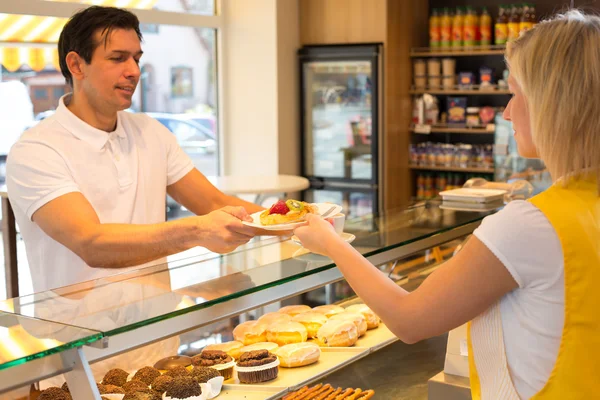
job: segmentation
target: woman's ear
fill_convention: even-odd
[[[71,51],[66,56],[66,63],[69,70],[73,78],[73,81],[83,79],[85,75],[84,72],[84,67],[85,61],[80,57],[78,53]]]

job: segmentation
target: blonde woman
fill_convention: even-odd
[[[315,216],[295,232],[306,247],[333,259],[357,294],[374,310],[401,340],[411,343],[443,333],[469,321],[469,360],[473,398],[492,399],[588,399],[600,397],[600,288],[600,205],[598,173],[600,166],[600,18],[570,11],[528,31],[508,46],[506,58],[510,71],[509,86],[513,95],[504,113],[505,118],[512,121],[519,152],[523,157],[542,158],[555,182],[552,187],[529,201],[513,201],[497,214],[485,218],[461,252],[438,269],[416,290],[410,294],[397,286],[335,234],[330,224]]]

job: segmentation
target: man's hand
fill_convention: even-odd
[[[199,245],[208,249],[211,251],[223,254],[234,250],[241,245],[246,243],[255,236],[255,229],[245,225],[241,221],[252,221],[245,209],[241,207],[227,206],[209,213],[205,216],[197,217],[198,227],[200,230]]]

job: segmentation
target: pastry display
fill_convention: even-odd
[[[279,360],[274,354],[270,353],[266,350],[258,350],[240,354],[240,358],[235,367],[239,381],[242,383],[256,383],[263,382],[275,379],[278,375],[278,370]]]
[[[318,306],[313,308],[312,311],[324,314],[325,315],[329,318],[334,315],[340,313],[345,312],[345,309],[337,305],[321,305],[323,306]]]
[[[174,378],[185,377],[189,377],[191,373],[190,372],[186,367],[181,366],[177,366],[175,367],[167,370],[164,374],[164,375],[173,377]]]
[[[358,332],[358,336],[361,337],[367,332],[367,325],[366,318],[361,313],[347,312],[337,314],[331,317],[330,320],[347,320],[352,322],[356,325]]]
[[[144,382],[137,380],[132,380],[127,382],[122,386],[122,387],[125,392],[129,392],[142,391],[148,389],[148,384],[147,386]]]
[[[113,385],[117,386],[122,387],[127,380],[129,373],[119,368],[115,368],[108,371],[102,380],[102,384],[107,385]]]
[[[275,343],[281,346],[292,343],[306,342],[307,338],[307,330],[300,322],[284,322],[274,323],[269,326],[267,333],[267,341]]]
[[[380,318],[365,304],[357,304],[346,307],[346,311],[351,312],[356,312],[360,313],[365,317],[367,324],[367,329],[373,329],[378,327],[380,323]]]
[[[169,386],[165,394],[172,399],[187,399],[202,395],[202,391],[200,386],[193,378],[189,377],[181,377],[179,378],[175,378],[173,382]]]
[[[358,330],[353,322],[342,320],[330,320],[320,328],[317,334],[317,343],[323,347],[346,347],[353,346],[358,339]]]
[[[251,345],[245,346],[241,349],[240,350],[240,355],[243,353],[258,350],[266,350],[270,352],[271,352],[280,346],[276,343],[270,342],[258,342],[260,343],[255,343]]]
[[[199,383],[205,383],[209,380],[216,377],[220,377],[221,375],[216,369],[209,367],[194,367],[192,371],[191,370],[191,375],[194,380]]]
[[[247,321],[239,325],[234,328],[233,333],[234,339],[244,344],[244,345],[248,345],[259,342],[263,342],[267,341],[266,336],[266,332],[267,324],[257,321]]]
[[[286,306],[281,308],[279,311],[281,313],[285,313],[293,317],[296,315],[303,313],[308,312],[312,310],[310,306],[304,305],[289,305],[291,306]]]
[[[267,210],[263,211],[260,215],[260,221],[262,225],[271,225],[292,223],[302,221],[307,213],[318,213],[317,207],[308,203],[301,201],[290,199],[286,201],[280,200],[274,204]]]
[[[148,386],[159,376],[161,375],[160,371],[153,367],[147,366],[137,370],[132,379],[134,381],[136,380],[144,383]]]
[[[161,375],[154,380],[151,385],[151,389],[161,394],[165,392],[174,379],[173,377],[166,375]]]
[[[161,395],[151,390],[146,389],[146,390],[139,391],[135,391],[127,392],[123,398],[122,400],[162,400],[162,399]]]
[[[238,341],[232,341],[228,342],[221,343],[208,345],[202,350],[220,350],[225,352],[229,355],[235,359],[239,358],[240,350],[244,345],[244,344]]]
[[[312,387],[305,386],[297,391],[289,393],[282,398],[282,400],[306,400],[310,399],[329,400],[367,400],[374,396],[375,392],[372,390],[368,390],[364,391],[359,388],[355,389],[351,388],[343,389],[340,387],[334,388],[329,384],[324,385],[322,384],[318,384]]]
[[[291,315],[281,312],[272,312],[265,314],[259,318],[258,319],[257,321],[264,324],[269,325],[272,323],[277,322],[283,322],[290,321],[291,319]]]
[[[125,394],[125,390],[122,387],[108,384],[109,385],[102,385],[102,387],[98,387],[99,393],[102,394]]]
[[[295,367],[299,367],[311,364],[317,362],[321,355],[321,351],[318,345],[313,343],[304,342],[302,343],[296,343],[290,344],[277,348],[273,352],[278,358],[282,367],[292,368]]]
[[[60,388],[56,387],[49,387],[41,392],[37,399],[40,400],[72,400],[70,393],[64,391]]]
[[[234,362],[233,358],[223,351],[217,350],[203,350],[200,354],[193,357],[192,360],[194,367],[200,366],[207,367],[211,367],[217,370],[225,380],[229,379],[232,377]]]
[[[187,367],[191,365],[191,358],[187,356],[183,356],[175,355],[177,356],[172,356],[164,358],[158,361],[154,365],[154,367],[163,373],[168,370],[173,368],[179,366]]]
[[[310,311],[308,312],[299,314],[293,317],[292,321],[300,323],[304,325],[307,331],[308,338],[315,338],[317,334],[318,329],[329,320],[324,314],[316,312]]]

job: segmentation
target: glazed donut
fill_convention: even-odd
[[[292,321],[301,323],[305,326],[307,330],[308,338],[315,338],[317,335],[318,329],[328,321],[328,318],[323,314],[316,312],[308,312],[299,314],[292,318]]]
[[[373,329],[378,327],[380,323],[380,318],[365,304],[357,304],[346,307],[346,311],[351,312],[357,312],[363,314],[366,320],[367,324],[367,329]]]
[[[358,339],[358,331],[355,324],[353,322],[342,320],[330,320],[320,328],[317,334],[317,340],[320,346],[325,347],[348,347],[354,345]]]
[[[304,342],[300,343],[293,343],[274,349],[273,352],[279,359],[281,367],[293,368],[294,367],[299,367],[311,364],[319,360],[321,351],[318,345],[313,343]]]
[[[329,318],[334,315],[340,313],[345,312],[345,309],[337,305],[325,305],[321,306],[313,307],[312,311],[320,313],[325,315]]]
[[[279,312],[271,312],[263,315],[256,321],[258,321],[264,324],[269,325],[272,323],[277,322],[282,322],[291,321],[291,316],[285,313]]]
[[[361,337],[367,332],[367,324],[366,319],[362,314],[354,312],[345,312],[343,313],[337,314],[331,317],[330,320],[345,320],[353,322],[356,326],[358,331],[358,336]]]
[[[266,333],[267,341],[275,343],[281,346],[292,343],[306,342],[307,338],[307,331],[303,324],[296,322],[278,322],[270,325]]]
[[[290,315],[290,317],[293,317],[299,314],[309,312],[311,311],[311,307],[310,307],[306,305],[289,305],[291,306],[286,306],[281,308],[278,312],[280,313],[284,313]]]
[[[266,332],[267,325],[261,322],[255,321],[247,321],[235,327],[233,331],[233,335],[235,340],[241,342],[245,346],[255,343],[267,341]]]

